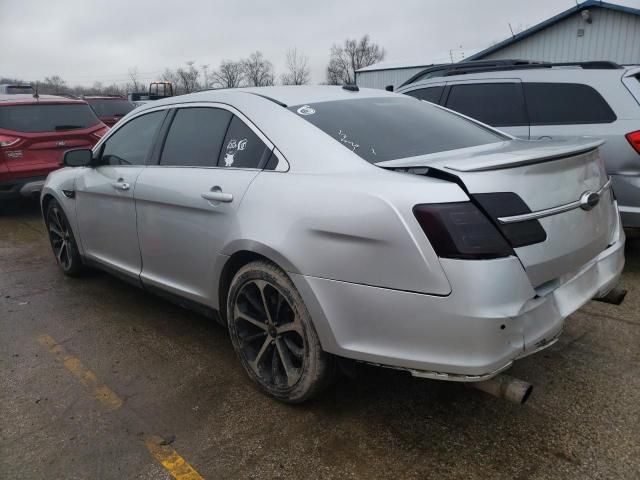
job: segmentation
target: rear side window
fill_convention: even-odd
[[[523,86],[531,123],[531,125],[551,125],[574,124],[610,123],[616,120],[616,115],[601,95],[593,87],[582,84],[559,83],[524,83]]]
[[[167,135],[160,161],[160,165],[171,166],[214,167],[218,161],[225,134],[232,116],[230,112],[219,108],[196,107],[180,109],[177,111]]]
[[[291,111],[320,129],[342,145],[369,162],[373,163],[499,142],[508,138],[434,105],[404,96],[392,96],[331,101],[288,107]]]
[[[151,149],[157,132],[165,116],[166,111],[157,111],[132,119],[116,131],[113,135],[108,138],[103,146],[101,160],[103,164],[112,165],[145,165],[145,160]]]
[[[96,125],[100,122],[88,104],[29,104],[26,105],[0,106],[0,128],[21,132],[48,132],[74,130],[88,128]]]
[[[523,95],[520,83],[504,83],[466,84],[452,86],[446,102],[446,107],[478,120],[492,126],[519,126],[528,124]]]
[[[230,124],[225,138],[218,165],[222,167],[247,168],[258,168],[266,162],[271,152],[258,136],[241,120],[235,115]]]
[[[441,97],[442,93],[444,89],[444,86],[437,86],[435,87],[429,87],[415,90],[405,93],[408,95],[426,101],[437,104]]]

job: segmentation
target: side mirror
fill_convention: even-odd
[[[385,85],[385,90],[391,92],[395,91],[394,90],[394,86],[392,85],[387,85],[386,87]]]
[[[93,160],[93,152],[89,149],[76,149],[74,150],[70,150],[65,152],[63,162],[64,165],[70,167],[86,167],[91,165]]]

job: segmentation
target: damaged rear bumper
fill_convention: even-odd
[[[389,367],[407,370],[416,376],[446,380],[474,382],[490,378],[509,367],[516,360],[552,345],[561,334],[565,318],[593,298],[605,296],[617,284],[624,265],[624,233],[618,228],[615,242],[600,254],[577,271],[556,280],[544,288],[534,289],[516,257],[492,260],[474,261],[440,259],[452,287],[452,293],[447,296],[436,296],[388,289],[295,274],[291,275],[309,309],[324,350],[337,355]]]

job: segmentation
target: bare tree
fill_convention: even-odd
[[[288,72],[281,76],[281,82],[285,85],[304,85],[310,82],[310,71],[308,65],[308,58],[306,55],[299,53],[297,49],[294,48],[287,51],[286,58],[286,63]]]
[[[113,84],[108,85],[103,88],[103,93],[109,95],[121,95],[126,94],[126,90],[125,90],[120,87],[115,83],[111,83]]]
[[[160,74],[160,79],[164,82],[170,82],[173,86],[173,91],[174,95],[179,95],[183,93],[181,85],[180,76],[177,71],[173,70],[169,68],[165,68],[161,76]]]
[[[139,79],[138,68],[136,67],[131,67],[130,69],[129,67],[128,75],[132,85],[132,88],[134,92],[139,92],[141,88],[141,83],[140,85]]]
[[[55,94],[64,93],[66,89],[66,83],[59,75],[54,75],[49,77],[45,77],[43,86],[42,93],[48,93]]]
[[[172,83],[174,89],[176,94],[177,94],[180,87],[180,78],[176,71],[166,68],[161,76],[161,80],[163,81]]]
[[[200,73],[195,66],[193,61],[186,62],[187,68],[178,68],[176,72],[179,78],[183,93],[189,93],[195,91],[199,88],[198,79]]]
[[[344,84],[351,84],[355,83],[355,71],[380,61],[384,59],[385,53],[384,49],[378,45],[371,42],[368,35],[364,35],[360,40],[354,39],[346,39],[343,46],[333,45],[331,52],[329,64],[327,68],[327,83],[335,85]]]
[[[92,87],[88,89],[85,89],[91,94],[98,95],[102,95],[103,93],[104,87],[101,81],[95,81]]]
[[[249,86],[269,86],[274,84],[274,72],[272,63],[264,58],[262,53],[259,50],[250,55],[248,59],[242,61],[245,80]]]
[[[213,85],[219,88],[235,88],[240,86],[244,78],[244,66],[242,62],[236,62],[229,60],[223,60],[220,65],[219,70],[212,72],[211,77]]]
[[[0,84],[30,84],[34,82],[28,82],[22,79],[20,79],[9,77],[4,77],[0,76]]]

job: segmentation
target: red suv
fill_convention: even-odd
[[[64,151],[75,148],[91,148],[108,130],[85,101],[54,96],[42,95],[36,98],[31,95],[0,95],[0,199],[15,198],[21,196],[29,196],[40,191],[46,177],[51,171],[60,168]]]
[[[116,96],[84,96],[83,98],[92,108],[101,121],[110,127],[114,125],[117,121],[136,107],[133,103],[122,97]]]

